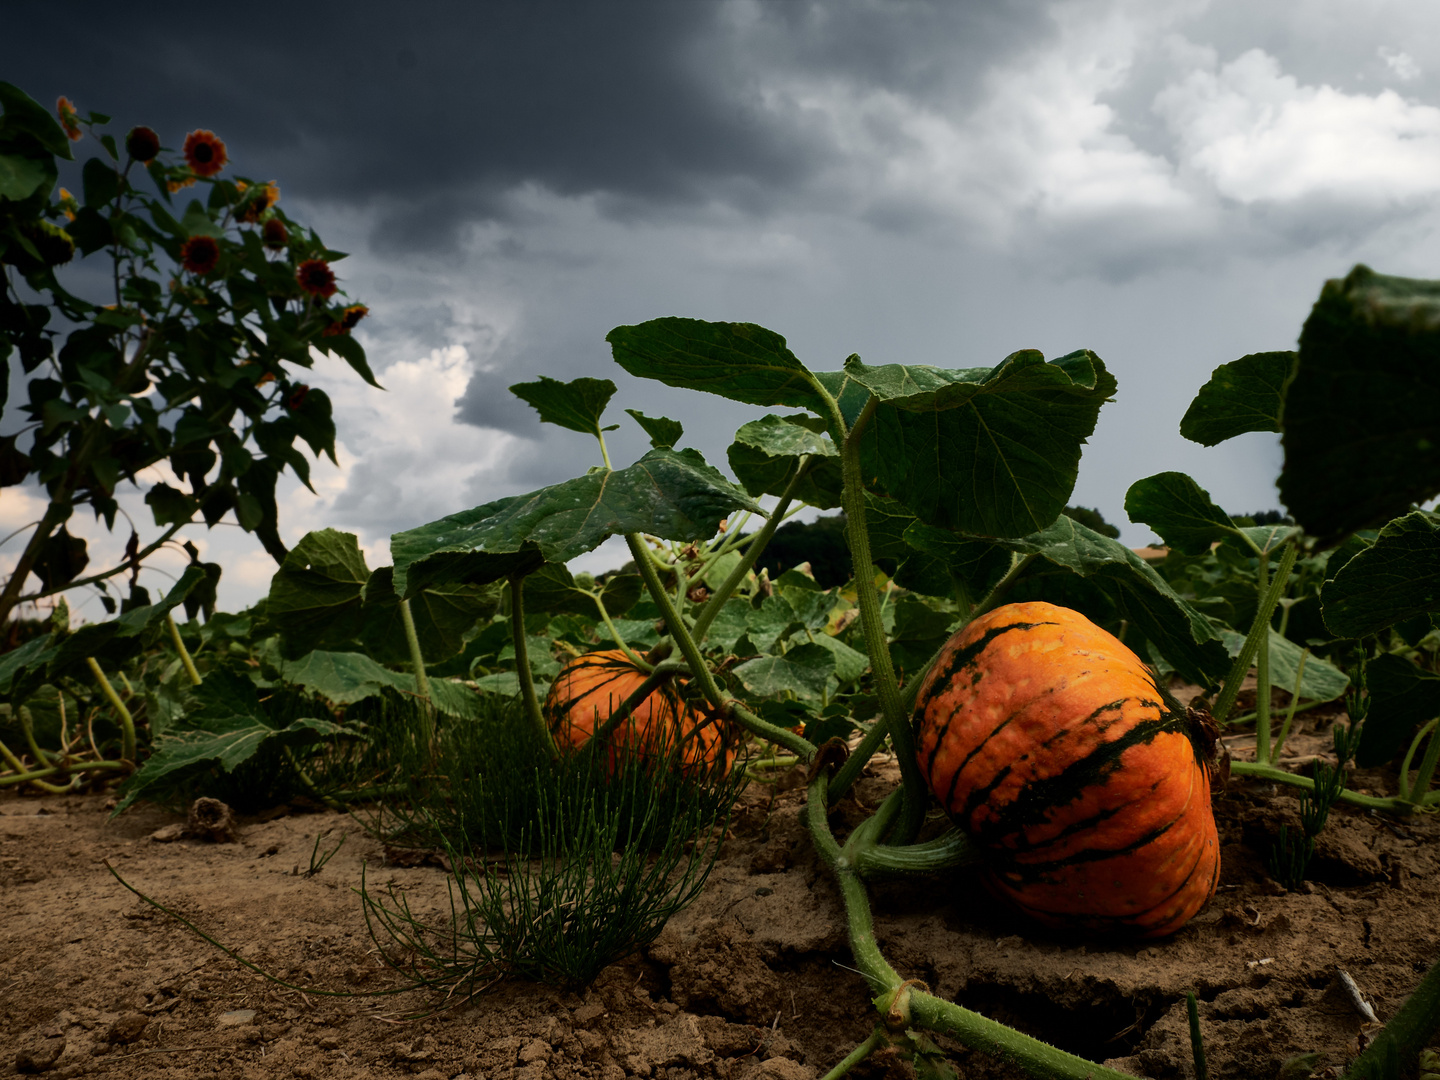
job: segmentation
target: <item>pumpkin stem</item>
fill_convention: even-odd
[[[525,575],[518,573],[510,576],[509,582],[511,593],[511,624],[517,676],[520,685],[523,707],[536,733],[540,745],[552,760],[559,760],[560,753],[542,713],[535,691],[532,672],[529,664],[526,632],[524,623],[523,586]]]

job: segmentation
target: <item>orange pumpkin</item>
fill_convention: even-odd
[[[674,754],[678,746],[680,766],[687,771],[700,771],[716,765],[727,773],[733,756],[720,725],[688,704],[677,691],[684,681],[677,679],[657,686],[608,736],[608,766],[612,775],[628,754],[652,759],[663,753]],[[647,678],[621,650],[604,650],[583,655],[566,666],[553,683],[544,705],[545,719],[559,747],[579,750]]]
[[[1196,725],[1158,686],[1153,672],[1125,645],[1075,611],[1043,602],[1009,604],[977,619],[948,641],[922,685],[916,707],[918,761],[931,789],[955,823],[985,852],[984,881],[997,895],[1046,925],[1154,937],[1174,932],[1203,908],[1215,891],[1219,872],[1219,846],[1210,797],[1208,750]]]

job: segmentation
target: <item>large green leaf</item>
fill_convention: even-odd
[[[874,561],[901,587],[930,596],[959,597],[969,604],[977,603],[987,595],[1011,567],[1012,553],[987,540],[965,538],[921,524],[915,516],[894,500],[878,498],[867,494],[867,523]]]
[[[763,407],[802,407],[823,415],[826,411],[812,374],[789,350],[783,337],[762,327],[747,323],[711,322],[669,316],[632,326],[618,326],[606,336],[617,364],[634,376],[655,379],[671,386],[713,393],[734,400]]]
[[[287,656],[299,656],[316,649],[335,649],[355,643],[364,625],[362,594],[371,575],[355,535],[328,528],[308,533],[288,554],[271,580],[266,613],[283,637]]]
[[[357,734],[328,719],[299,718],[279,728],[268,716],[253,682],[244,676],[224,669],[215,669],[194,692],[193,704],[185,719],[192,729],[161,737],[148,761],[123,785],[123,798],[114,811],[118,814],[152,787],[175,774],[205,766],[217,766],[228,772],[253,757],[264,744],[289,745],[309,743]]]
[[[1328,661],[1312,654],[1306,658],[1299,698],[1308,701],[1330,701],[1339,698],[1349,686],[1349,676]],[[1272,627],[1269,636],[1269,678],[1273,687],[1293,693],[1302,653],[1301,647],[1287,639]],[[1231,658],[1238,656],[1246,636],[1232,629],[1224,629],[1221,634]]]
[[[511,392],[536,409],[542,422],[551,423],[570,430],[599,437],[601,430],[599,422],[606,406],[617,389],[612,380],[583,377],[565,383],[542,375],[536,382],[514,384],[509,388]]]
[[[1203,554],[1211,545],[1236,531],[1231,519],[1192,478],[1183,473],[1171,471],[1158,474],[1135,482],[1126,493],[1125,509],[1131,520],[1149,525],[1170,547],[1189,555]]]
[[[846,373],[883,399],[864,437],[862,459],[884,492],[902,502],[924,523],[983,536],[1023,536],[1050,525],[1065,507],[1075,483],[1082,446],[1093,431],[1101,405],[1114,393],[1117,384],[1098,357],[1084,350],[1047,363],[1037,351],[1013,353],[993,369],[948,370],[892,365],[870,369],[854,356],[846,363]]]
[[[1212,446],[1238,435],[1251,432],[1280,432],[1285,388],[1298,360],[1298,354],[1292,351],[1275,351],[1250,354],[1216,368],[1208,382],[1202,387],[1180,422],[1180,433],[1186,438],[1206,446]]]
[[[493,613],[499,600],[500,587],[493,585],[445,584],[421,590],[408,600],[421,653],[427,665],[441,663],[462,651],[466,634],[474,628],[477,622]],[[380,567],[372,573],[364,589],[361,640],[367,652],[380,662],[396,664],[410,663],[411,657],[399,608],[400,600],[393,587],[393,567]]]
[[[758,696],[769,697],[789,693],[802,700],[818,700],[822,698],[828,681],[836,668],[836,655],[818,644],[806,643],[791,649],[783,655],[765,655],[734,667],[734,672],[748,691]]]
[[[1114,604],[1121,617],[1134,624],[1186,680],[1209,687],[1228,669],[1228,656],[1218,633],[1201,612],[1180,597],[1154,569],[1125,545],[1088,528],[1064,515],[1049,527],[1024,538],[997,541],[998,545],[1023,555],[1034,554],[1054,566],[1067,570],[1097,584]]]
[[[362,653],[316,650],[296,661],[286,662],[281,669],[282,678],[289,683],[317,693],[333,703],[344,705],[379,695],[386,686],[410,695],[417,694],[413,674],[391,671]],[[434,705],[441,712],[455,716],[475,716],[478,709],[475,693],[463,685],[445,679],[431,679],[428,683]]]
[[[67,160],[73,160],[69,139],[53,114],[16,86],[0,80],[0,106],[3,110],[3,119],[0,123],[0,130],[8,134],[23,132],[30,134],[38,140],[45,150]]]
[[[797,498],[818,508],[829,509],[842,505],[843,479],[838,450],[832,440],[816,432],[812,426],[799,422],[810,419],[804,416],[783,418],[772,414],[742,425],[727,453],[731,469],[749,494],[756,496],[767,494],[777,496],[783,493],[795,468],[807,457],[818,458],[801,481],[796,493]]]
[[[1416,510],[1385,525],[1372,545],[1351,557],[1321,589],[1322,616],[1327,628],[1338,637],[1354,638],[1372,634],[1422,613],[1440,611],[1440,514]]]
[[[0,198],[18,202],[27,198],[48,181],[53,183],[55,170],[49,161],[16,154],[0,154]]]
[[[1372,768],[1385,764],[1407,747],[1417,727],[1440,715],[1440,676],[1422,669],[1400,656],[1386,653],[1377,657],[1366,664],[1366,683],[1370,696],[1369,708],[1362,729],[1355,762],[1363,767]]]
[[[547,562],[564,563],[594,548],[611,535],[638,532],[689,542],[713,537],[721,520],[739,508],[763,515],[761,507],[706,463],[697,450],[653,449],[632,466],[616,471],[599,471],[519,497],[503,500],[391,536],[397,590],[405,595],[415,587],[408,579],[410,565],[439,553],[519,554],[530,544]]]
[[[1385,522],[1440,492],[1440,324],[1440,282],[1382,276],[1359,265],[1345,279],[1328,281],[1301,332],[1298,369],[1287,391],[1283,417],[1284,466],[1279,479],[1280,495],[1295,519],[1325,547],[1357,529]]]

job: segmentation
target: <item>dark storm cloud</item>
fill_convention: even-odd
[[[278,178],[289,196],[375,205],[380,213],[372,241],[386,253],[450,250],[464,222],[506,216],[504,193],[528,181],[560,195],[606,195],[604,210],[625,218],[720,198],[756,214],[793,195],[834,152],[792,107],[769,108],[761,98],[765,80],[790,70],[920,94],[974,92],[988,63],[1020,42],[1033,42],[1049,25],[1039,2],[980,4],[896,2],[726,4],[715,0],[521,0],[399,6],[372,3],[290,5],[282,18],[251,18],[234,6],[162,3],[131,5],[69,4],[62,10],[71,33],[57,33],[57,9],[49,3],[9,3],[0,42],[0,73],[48,105],[60,94],[115,116],[117,125],[150,124],[174,147],[196,126],[221,133],[240,172]]]

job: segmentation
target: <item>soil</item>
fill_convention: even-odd
[[[401,866],[351,818],[292,806],[208,832],[151,806],[111,819],[106,794],[0,798],[0,1073],[186,1080],[376,1077],[622,1080],[626,1077],[800,1080],[821,1076],[870,1033],[876,1016],[850,960],[836,888],[814,854],[800,819],[803,790],[749,787],[703,894],[639,954],[612,965],[581,991],[507,981],[468,1001],[448,1003],[416,990],[393,997],[326,997],[283,989],[253,973],[122,888],[103,863],[271,973],[306,986],[370,992],[395,983],[367,932],[356,892],[363,863],[371,885],[392,883],[418,905],[445,903],[447,874],[435,865]],[[1281,824],[1299,827],[1294,791],[1235,779],[1215,800],[1223,847],[1222,884],[1209,907],[1169,939],[1150,942],[1078,940],[1040,932],[995,903],[964,872],[939,882],[888,883],[872,890],[880,947],[897,970],[961,1004],[1114,1068],[1157,1079],[1193,1076],[1184,993],[1196,991],[1212,1077],[1274,1078],[1291,1055],[1320,1050],[1318,1076],[1344,1062],[1374,1029],[1342,984],[1345,971],[1382,1022],[1390,1018],[1440,951],[1440,822],[1435,815],[1396,819],[1338,806],[1322,835],[1305,884],[1286,892],[1264,866]],[[839,829],[892,789],[895,769],[881,762],[836,816]],[[1013,1068],[940,1039],[964,1078],[1015,1077]],[[1333,715],[1319,714],[1291,742],[1287,757],[1323,756]],[[853,1071],[860,1079],[914,1075],[888,1050]],[[318,874],[306,876],[317,835],[348,840]],[[1349,782],[1358,790],[1394,791],[1394,774],[1359,772]],[[447,1006],[423,1020],[402,1017]]]

